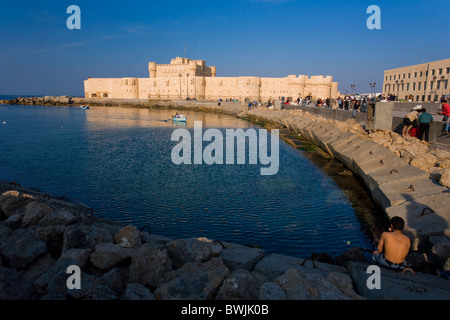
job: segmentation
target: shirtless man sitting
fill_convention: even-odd
[[[391,220],[391,226],[389,229],[390,232],[383,232],[381,236],[376,250],[373,254],[373,260],[377,262],[381,266],[387,267],[393,269],[403,270],[407,264],[405,259],[409,252],[411,244],[409,237],[405,236],[402,232],[405,223],[401,217],[393,217]]]

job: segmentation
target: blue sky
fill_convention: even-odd
[[[148,77],[147,65],[149,61],[168,63],[177,56],[184,56],[184,47],[188,58],[206,60],[207,65],[217,66],[217,76],[244,76],[283,77],[291,74],[332,75],[342,93],[350,91],[350,84],[356,84],[356,91],[362,93],[370,92],[369,83],[375,81],[380,92],[384,70],[409,65],[450,58],[450,0],[413,1],[356,1],[322,0],[312,1],[274,0],[144,1],[72,1],[1,1],[0,9],[0,94],[68,95],[83,96],[83,80],[89,77]],[[70,5],[78,5],[81,10],[81,30],[69,30],[65,24],[70,15],[65,12]],[[365,12],[371,4],[381,8],[381,30],[369,30],[365,24],[370,15]]]

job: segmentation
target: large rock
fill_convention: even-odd
[[[26,205],[28,205],[34,199],[33,196],[17,191],[13,190],[9,191],[3,193],[0,197],[0,209],[6,217],[8,217],[14,214],[22,212]]]
[[[63,242],[63,237],[65,230],[65,226],[61,225],[51,225],[43,227],[37,227],[35,233],[36,238],[40,239],[40,240],[45,242],[50,253],[54,258],[58,258],[61,254]]]
[[[81,272],[81,289],[67,289],[67,296],[72,299],[83,300],[117,300],[118,298],[115,294],[113,290],[102,281],[103,280],[92,275]]]
[[[42,296],[48,295],[47,299],[52,299],[52,297],[60,298],[64,298],[69,289],[67,287],[67,281],[70,275],[67,271],[68,267],[76,264],[76,262],[69,260],[60,260],[45,272],[38,277],[34,283],[36,289],[38,293]],[[85,285],[84,284],[84,280],[81,276],[81,286]]]
[[[124,247],[129,247],[136,248],[140,246],[142,244],[139,230],[135,227],[130,225],[128,225],[118,231],[114,237],[114,243],[119,244]]]
[[[110,233],[107,229],[100,226],[90,225],[87,226],[83,225],[71,225],[66,227],[64,234],[63,241],[63,251],[75,248],[94,249],[97,244],[103,242],[113,242],[113,239]]]
[[[295,269],[288,269],[283,275],[275,279],[275,281],[285,292],[288,300],[349,300],[350,298],[345,295],[333,284],[325,280],[321,275],[314,273],[302,273]]]
[[[191,262],[203,262],[215,257],[219,256],[222,250],[222,246],[218,243],[214,243],[214,242],[206,238],[192,238],[190,239],[180,239],[169,242],[166,245],[167,250],[172,260],[174,268],[178,268],[186,263]]]
[[[22,220],[22,227],[27,228],[38,223],[43,217],[52,212],[53,212],[54,209],[50,207],[50,206],[43,202],[37,201],[32,201],[26,206]]]
[[[73,214],[68,211],[64,209],[58,209],[46,215],[39,221],[39,225],[43,226],[52,225],[62,225],[66,226],[71,224],[78,220]]]
[[[139,283],[129,283],[126,289],[122,295],[120,300],[155,300],[155,296],[153,294],[148,288]]]
[[[23,216],[24,215],[16,213],[18,214],[14,214],[7,218],[4,222],[5,226],[7,226],[13,229],[17,229],[21,227],[21,225]]]
[[[205,300],[212,299],[224,280],[230,273],[229,269],[224,265],[221,258],[212,258],[211,260],[202,263],[198,262],[187,263],[177,270],[172,272],[171,276],[173,279],[157,288],[154,294],[157,300]]]
[[[76,248],[74,249],[70,249],[66,251],[65,250],[59,258],[58,262],[67,261],[71,261],[76,265],[81,268],[80,269],[84,271],[87,268],[90,256],[90,255],[92,251],[91,249],[84,249]]]
[[[442,174],[439,180],[439,183],[444,186],[448,188],[450,188],[450,169],[446,169],[444,170],[443,170]]]
[[[443,242],[439,242],[434,245],[433,246],[431,251],[434,254],[444,261],[446,261],[449,257],[450,259],[450,241],[441,241]]]
[[[94,251],[90,254],[90,260],[93,264],[95,266],[103,271],[108,270],[126,261],[127,260],[131,260],[133,253],[133,249],[124,248],[117,244],[107,242],[97,244]]]
[[[23,273],[18,271],[14,269],[7,268],[0,266],[0,300],[29,300],[33,298],[36,298],[33,293],[34,291],[32,282],[28,281],[23,277]]]
[[[216,299],[223,300],[254,300],[258,299],[259,295],[259,291],[258,282],[254,275],[245,269],[236,269],[224,280],[217,294]]]
[[[262,300],[288,300],[284,291],[277,283],[273,282],[266,282],[260,287],[259,294],[259,299]]]
[[[124,282],[119,268],[114,268],[112,269],[106,273],[100,278],[103,284],[104,284],[112,290],[116,296],[120,297],[122,294],[124,290]]]
[[[3,238],[0,244],[0,254],[3,260],[3,264],[9,267],[19,269],[26,269],[34,260],[47,251],[47,246],[44,242],[36,238],[31,230],[20,228],[11,233],[9,236]]]
[[[167,271],[172,271],[172,263],[168,253],[164,247],[158,246],[152,243],[146,243],[141,245],[132,259],[129,271],[130,282],[137,282],[150,287],[156,288],[161,280],[162,275]]]
[[[265,254],[264,250],[242,246],[236,245],[227,245],[222,251],[220,256],[223,260],[225,265],[232,271],[237,269],[242,268],[246,269],[247,271],[251,271],[256,263],[258,262],[263,258]]]

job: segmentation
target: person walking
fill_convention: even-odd
[[[429,131],[431,122],[433,122],[433,116],[429,113],[427,113],[425,108],[422,108],[419,112],[419,116],[418,118],[419,122],[420,134],[420,139],[422,142],[425,135],[425,139],[427,145],[429,141]]]
[[[437,113],[443,115],[443,119],[442,120],[444,123],[441,134],[442,133],[445,134],[450,134],[450,130],[449,126],[447,122],[449,120],[450,116],[450,106],[445,99],[442,99],[441,102],[442,111],[441,113]]]

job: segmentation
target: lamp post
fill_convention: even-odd
[[[372,95],[375,95],[375,90],[376,82],[372,83],[369,83],[370,89],[371,87],[371,96],[373,97]]]
[[[182,75],[183,74],[179,73],[180,83],[180,101],[182,99],[181,90],[181,83]]]
[[[188,81],[189,73],[185,74],[187,75],[187,101],[189,99],[188,86]]]

